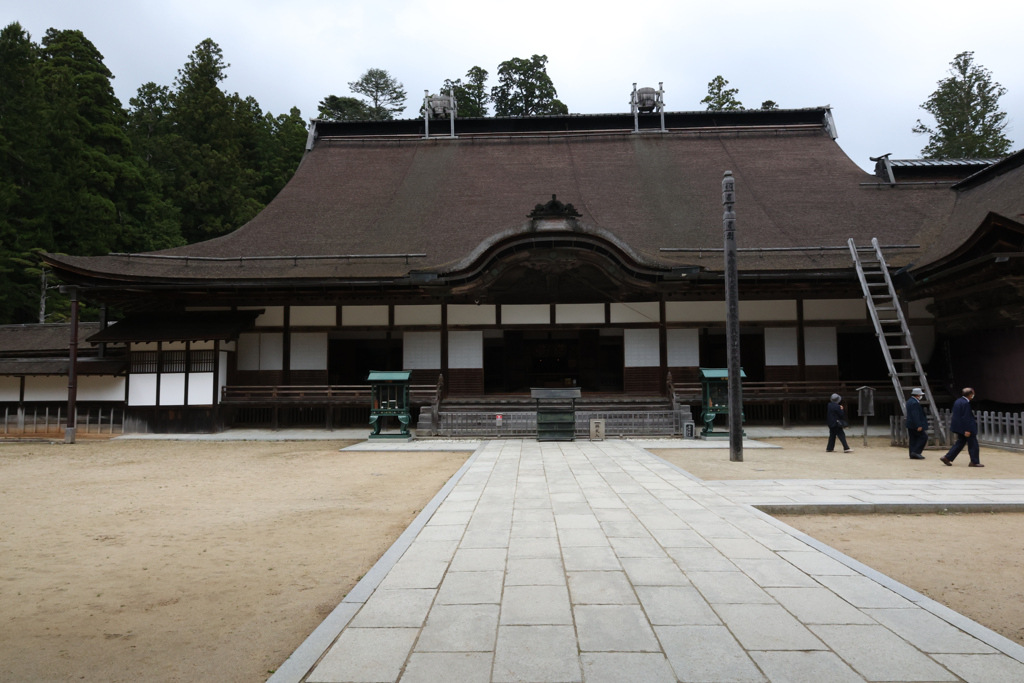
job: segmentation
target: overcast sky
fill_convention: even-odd
[[[436,90],[445,78],[460,78],[474,64],[489,70],[493,86],[500,61],[544,53],[559,97],[575,113],[624,112],[633,81],[642,86],[664,81],[668,110],[697,110],[713,76],[724,75],[748,109],[770,98],[784,108],[832,105],[842,148],[856,163],[869,168],[868,157],[891,152],[894,158],[916,158],[927,139],[909,132],[917,119],[928,115],[919,109],[956,54],[969,49],[1008,91],[1000,103],[1009,114],[1009,136],[1018,150],[1024,141],[1024,3],[1019,0],[832,2],[793,0],[786,2],[641,2],[408,0],[275,2],[270,0],[228,1],[0,0],[2,25],[18,20],[38,42],[48,27],[82,30],[104,55],[118,96],[126,106],[140,84],[150,81],[169,85],[195,45],[209,36],[220,45],[230,66],[224,88],[257,99],[264,110],[278,114],[297,105],[307,119],[316,115],[317,102],[328,94],[350,95],[347,84],[371,66],[389,70],[410,94],[406,116],[415,112],[424,89]]]

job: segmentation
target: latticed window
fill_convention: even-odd
[[[186,352],[183,350],[179,351],[163,351],[161,359],[161,372],[168,373],[184,373],[186,370]]]
[[[130,355],[130,371],[132,374],[157,373],[157,365],[158,353],[155,351],[133,351]]]
[[[189,366],[189,372],[214,372],[214,355],[215,351],[211,350],[190,351]]]

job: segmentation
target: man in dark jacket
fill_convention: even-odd
[[[915,388],[911,391],[911,395],[906,402],[906,423],[908,432],[909,452],[910,459],[925,459],[922,452],[927,444],[928,438],[927,432],[928,422],[923,407],[918,400],[925,394],[921,388]]]
[[[974,398],[975,394],[971,387],[963,388],[962,397],[957,399],[953,405],[950,431],[958,436],[956,442],[940,460],[949,467],[966,444],[968,448],[970,459],[969,467],[985,467],[980,463],[979,448],[977,436],[977,424],[971,409],[970,401]]]
[[[837,394],[833,394],[827,407],[827,423],[830,433],[828,442],[826,452],[833,452],[837,436],[843,447],[845,453],[853,453],[846,440],[844,429],[846,422],[845,410],[841,403],[841,397]]]

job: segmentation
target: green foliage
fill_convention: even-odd
[[[720,111],[743,110],[744,108],[741,102],[735,98],[738,93],[738,89],[725,87],[730,83],[719,74],[708,85],[708,95],[701,100],[701,104],[705,104],[708,111]]]
[[[318,114],[321,119],[336,121],[368,120],[370,116],[367,106],[362,100],[353,97],[329,95],[319,102]]]
[[[779,108],[778,104],[772,100],[767,100],[762,103],[760,108],[763,110],[774,110]]]
[[[486,82],[489,74],[486,70],[478,66],[473,66],[466,74],[466,83],[460,79],[452,80],[446,79],[440,90],[441,93],[447,94],[454,91],[457,107],[458,117],[485,117],[488,113],[488,105],[491,100],[486,87]]]
[[[1005,134],[1007,113],[1000,110],[998,101],[1006,93],[1006,89],[993,81],[990,71],[973,62],[973,52],[965,51],[956,55],[950,64],[949,77],[939,80],[937,88],[920,107],[934,116],[937,125],[934,129],[918,120],[913,129],[913,133],[930,135],[928,143],[921,152],[925,158],[986,158],[1003,156],[1009,152],[1011,143]]]
[[[568,107],[557,99],[557,91],[546,71],[547,55],[535,55],[529,59],[513,58],[500,64],[497,71],[499,84],[491,89],[491,98],[494,103],[496,116],[526,116],[556,114],[568,114]]]
[[[354,92],[369,98],[369,102],[366,106],[369,120],[391,120],[405,109],[406,92],[402,84],[393,77],[385,69],[370,68],[356,81],[348,83],[350,89]]]

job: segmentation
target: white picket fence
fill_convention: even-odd
[[[978,426],[978,438],[980,443],[1012,449],[1024,449],[1024,413],[1013,413],[986,411],[975,411],[974,415]],[[908,442],[904,419],[902,415],[890,416],[891,441],[893,446],[906,446]],[[939,412],[945,434],[950,434],[951,410],[945,409]]]

